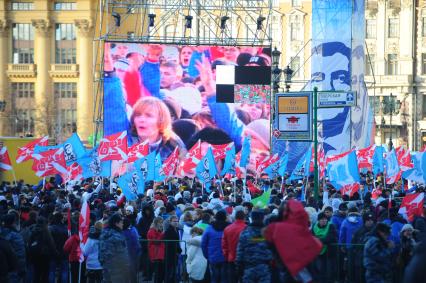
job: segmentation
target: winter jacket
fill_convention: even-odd
[[[406,283],[413,283],[424,282],[426,277],[426,270],[425,266],[426,258],[426,242],[421,242],[415,249],[414,254],[405,270],[404,274],[404,278],[403,282]]]
[[[203,254],[201,247],[202,238],[200,234],[200,236],[196,236],[189,240],[188,241],[187,255],[186,264],[188,274],[191,279],[198,280],[203,280],[207,267],[207,261]]]
[[[104,79],[104,134],[109,135],[129,129],[129,122],[127,118],[126,111],[126,103],[124,99],[122,85],[120,79],[116,76],[115,71],[111,73],[106,73]]]
[[[47,256],[49,260],[51,257],[58,258],[59,253],[56,249],[55,244],[49,230],[36,224],[36,225],[31,226],[28,243],[29,257],[32,262],[36,262],[39,260],[46,260]]]
[[[161,232],[152,228],[150,228],[147,234],[147,239],[149,240],[148,245],[148,251],[149,257],[151,261],[158,260],[164,260],[165,252],[165,246],[164,242],[159,241],[163,240],[164,234]]]
[[[400,243],[400,233],[405,223],[406,225],[405,221],[404,223],[402,218],[401,220],[397,221],[395,221],[390,225],[391,227],[391,231],[390,240],[392,240],[395,244],[397,249],[399,247]]]
[[[11,243],[7,240],[5,240],[1,235],[0,237],[0,282],[8,282],[8,275],[12,272],[17,272],[18,264],[18,259],[14,251],[13,250]]]
[[[25,244],[22,235],[14,229],[12,228],[2,228],[1,232],[1,236],[10,243],[11,246],[13,251],[17,258],[17,271],[18,273],[23,272],[25,272],[26,268],[26,253]]]
[[[151,95],[158,98],[162,99],[165,98],[161,96],[160,91],[160,63],[158,62],[151,62],[147,60],[140,68],[139,70],[140,74],[143,84],[148,91]]]
[[[234,223],[225,228],[223,237],[222,242],[222,250],[225,258],[227,262],[234,262],[236,257],[237,247],[241,232],[247,227],[246,223],[242,220],[236,220]]]
[[[383,240],[376,234],[370,237],[366,244],[364,248],[364,255],[363,262],[364,268],[372,274],[378,274],[376,275],[385,274],[390,274],[392,268],[391,249],[388,249],[387,242]]]
[[[164,233],[164,240],[168,240],[165,244],[165,256],[167,257],[166,261],[168,265],[177,265],[177,261],[178,255],[182,252],[179,241],[179,234],[176,228],[174,228],[171,224],[166,230]]]
[[[202,236],[202,243],[201,245],[204,257],[208,259],[209,263],[220,263],[225,262],[225,258],[222,251],[222,243],[223,233],[227,223],[218,223],[213,222],[212,225],[208,226],[204,232]]]
[[[243,264],[244,267],[253,267],[260,264],[269,264],[273,258],[272,251],[269,249],[268,244],[262,235],[261,230],[262,230],[262,226],[249,225],[248,227],[241,232],[239,239],[237,248],[237,252],[235,261],[240,264]]]
[[[138,232],[140,236],[144,239],[147,239],[147,234],[150,227],[154,218],[154,210],[152,206],[150,205],[146,205],[146,206],[142,208],[142,216],[137,225]],[[149,214],[148,212],[149,210]]]
[[[364,247],[369,238],[372,234],[374,227],[368,228],[364,226],[363,226],[354,233],[351,243],[352,243],[352,249],[351,249],[354,256],[354,265],[357,266],[362,266]]]
[[[181,240],[180,244],[182,252],[182,254],[187,254],[187,242],[191,239],[191,235],[190,232],[193,226],[193,224],[191,223],[184,223],[184,224],[181,231]]]
[[[49,230],[55,243],[56,249],[58,252],[58,260],[66,259],[66,256],[63,250],[64,245],[68,238],[68,231],[66,225],[58,224],[54,224],[50,226],[49,225]]]
[[[98,270],[102,269],[102,267],[99,261],[99,241],[100,233],[92,232],[92,230],[90,234],[89,232],[89,237],[87,241],[82,250],[83,254],[86,258],[86,268],[90,270]]]
[[[331,221],[332,223],[335,227],[338,234],[340,233],[340,229],[342,224],[346,217],[346,216],[337,211],[336,211],[331,218]]]
[[[346,244],[346,248],[350,249],[351,247],[351,241],[354,234],[358,229],[362,227],[363,223],[362,218],[359,213],[349,213],[345,220],[343,221],[340,229],[339,240],[339,244]]]
[[[418,232],[416,234],[416,240],[419,242],[426,242],[426,217],[425,217],[418,216],[414,218],[413,225],[414,229],[418,230]]]
[[[66,241],[63,247],[63,251],[68,254],[69,254],[68,258],[69,262],[79,262],[80,257],[79,256],[79,249],[80,241],[79,236],[78,234],[74,234]]]
[[[132,226],[122,232],[122,233],[125,238],[127,246],[130,259],[131,260],[133,264],[135,264],[140,255],[141,250],[141,246],[139,240],[139,235],[135,227]]]
[[[325,255],[330,258],[331,257],[335,256],[336,252],[336,246],[334,245],[335,246],[331,245],[337,243],[337,232],[333,224],[328,222],[329,228],[328,232],[324,237],[320,237],[315,233],[316,229],[314,227],[312,230],[313,234],[320,240],[323,245],[323,250],[322,250],[320,255]],[[318,222],[313,226],[315,226],[319,227]],[[321,229],[326,229],[326,225],[324,228],[318,228]]]
[[[105,281],[118,282],[126,282],[126,279],[122,277],[128,275],[130,271],[129,263],[130,261],[125,238],[124,237],[119,230],[112,228],[107,227],[103,230],[100,237],[99,248],[99,261],[101,264],[103,269],[103,273]]]

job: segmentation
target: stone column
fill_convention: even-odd
[[[53,97],[51,89],[51,81],[49,76],[49,72],[51,60],[50,54],[51,44],[50,46],[51,32],[51,24],[48,20],[40,19],[32,20],[32,24],[35,29],[35,51],[34,49],[35,62],[37,70],[37,75],[35,87],[35,106],[36,110],[35,125],[35,136],[37,137],[48,134],[52,124],[54,124],[55,117],[50,113],[54,113],[54,108]]]
[[[0,105],[0,136],[10,136],[11,134],[10,122],[11,104],[11,96],[8,90],[8,80],[6,74],[7,67],[8,61],[8,42],[9,26],[7,21],[3,19],[0,22],[0,70],[3,70],[0,73],[0,103],[6,102],[6,105]]]
[[[79,65],[79,75],[77,101],[77,131],[80,137],[83,141],[87,140],[88,136],[94,132],[94,126],[93,122],[94,118],[93,108],[94,110],[93,75],[94,72],[93,67],[93,24],[91,20],[83,19],[74,21],[77,28],[77,62]]]

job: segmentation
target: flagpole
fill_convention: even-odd
[[[317,102],[318,88],[314,86],[313,93],[313,108],[314,114],[313,112],[314,136],[314,186],[314,196],[316,204],[318,205],[319,191],[318,169],[318,138],[317,109],[318,111]]]
[[[17,186],[17,181],[14,169],[13,170],[13,166],[11,172],[12,170],[13,179],[14,177],[15,186]]]
[[[45,175],[43,178],[43,189],[45,189]]]

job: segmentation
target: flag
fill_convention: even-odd
[[[114,160],[127,160],[127,131],[122,131],[124,132],[114,134],[109,136],[103,137],[100,142],[98,151],[99,157],[101,161]]]
[[[338,190],[348,185],[352,185],[360,182],[360,176],[358,171],[357,158],[356,154],[353,150],[352,152],[336,160],[329,163],[327,169],[327,171],[330,183]]]
[[[386,168],[386,183],[389,184],[393,184],[398,181],[401,176],[401,171],[399,167],[397,157],[394,149],[391,150],[391,151],[386,154],[385,162]]]
[[[233,143],[231,147],[231,148],[228,149],[226,153],[224,164],[221,172],[221,176],[223,176],[226,174],[236,175],[235,174],[235,170],[236,156],[235,147]]]
[[[403,215],[407,215],[408,220],[411,222],[414,220],[414,216],[421,216],[423,212],[424,197],[424,193],[416,193],[414,194],[407,195],[403,198],[399,211],[399,213]]]
[[[260,166],[262,170],[257,172],[263,172],[267,173],[270,179],[272,179],[276,177],[278,173],[279,163],[280,160],[278,154],[273,155],[275,156],[270,157],[262,164]]]
[[[85,155],[86,151],[86,150],[78,135],[76,133],[72,134],[70,138],[69,138],[61,145],[64,149],[64,156],[66,163],[67,166],[70,166],[80,158],[81,158]]]
[[[98,147],[96,147],[91,150],[86,152],[85,157],[78,159],[77,163],[82,167],[83,174],[83,178],[87,178],[100,176],[109,178],[111,175],[111,161],[101,161],[98,155],[97,151]]]
[[[278,171],[277,171],[279,176],[284,176],[286,172],[288,163],[289,156],[287,155],[289,154],[285,154],[280,160],[279,162]]]
[[[355,183],[353,184],[345,185],[339,189],[342,195],[349,195],[347,196],[352,197],[356,191],[357,192],[360,188],[360,184],[359,183]]]
[[[217,171],[216,165],[214,159],[213,153],[211,148],[210,146],[206,154],[200,161],[196,167],[196,175],[200,180],[201,182],[205,184],[206,189],[209,190],[210,187],[212,183],[213,179],[218,172]]]
[[[66,183],[73,180],[75,181],[82,180],[83,178],[83,168],[76,162],[75,162],[69,166],[67,166],[67,172],[63,173],[61,173],[61,176],[63,180],[63,183]]]
[[[326,162],[326,166],[328,166],[328,164],[337,160],[343,157],[344,157],[352,152],[352,150],[350,151],[348,151],[341,154],[327,156],[326,159],[325,164]]]
[[[156,161],[156,152],[154,151],[152,152],[146,156],[139,159],[134,163],[135,170],[137,171],[141,178],[144,182],[151,181],[155,180],[159,176],[159,172],[160,168]]]
[[[253,207],[257,207],[263,209],[267,208],[268,205],[270,201],[270,198],[272,189],[270,188],[266,191],[262,194],[262,195],[251,200],[251,202],[253,205]]]
[[[35,173],[38,177],[43,177],[60,173],[64,174],[67,172],[65,160],[64,155],[64,151],[62,147],[61,148],[48,150],[40,153],[34,153],[33,156],[34,162],[32,168]]]
[[[41,138],[40,138],[33,141],[18,149],[18,153],[16,161],[18,163],[20,163],[31,159],[32,155],[34,152],[34,147],[37,145],[43,146],[47,146],[48,144],[48,136],[46,136]]]
[[[80,245],[79,254],[80,260],[79,258],[80,263],[84,261],[84,256],[82,252],[82,250],[87,241],[89,233],[90,225],[90,208],[88,204],[88,200],[84,199],[83,198],[83,202],[79,218],[79,233]]]
[[[397,148],[395,150],[397,158],[401,171],[406,171],[412,169],[413,169],[414,165],[412,161],[410,151],[409,149],[404,149],[402,146]]]
[[[272,156],[266,156],[260,159],[259,163],[257,164],[256,165],[256,170],[259,174],[260,173],[264,172],[265,169],[275,163],[279,160],[279,157],[277,153]],[[279,168],[276,168],[275,173],[276,171]]]
[[[358,165],[360,169],[363,168],[371,169],[373,165],[373,157],[375,149],[375,145],[373,145],[366,148],[358,150],[356,151],[358,161]]]
[[[239,165],[240,164],[241,156],[241,150],[236,154],[235,159],[235,174],[237,178],[244,178],[246,174],[246,168]]]
[[[373,158],[373,173],[375,176],[380,173],[383,173],[384,171],[384,160],[383,156],[384,152],[384,147],[382,146],[376,146],[374,151]]]
[[[233,142],[231,142],[231,143],[215,145],[211,144],[212,149],[215,160],[225,159],[227,151],[232,147],[233,147]]]
[[[323,148],[322,145],[318,145],[317,151],[318,165],[319,174],[319,178],[323,178],[325,175],[325,161],[326,161],[325,157],[325,153]],[[311,156],[309,168],[309,173],[314,172],[314,157],[315,159],[314,150],[315,152],[314,147],[313,145],[311,148]]]
[[[305,177],[305,173],[306,163],[311,161],[310,160],[308,153],[311,151],[309,149],[299,160],[296,166],[291,174],[289,179],[290,181],[295,180],[302,179]]]
[[[131,146],[128,150],[128,162],[131,163],[149,154],[149,145],[148,141],[143,141],[145,142],[138,143]]]
[[[187,153],[184,159],[179,165],[177,170],[178,170],[177,176],[193,175],[194,174],[194,170],[200,161],[202,157],[201,152],[201,142],[199,139],[198,141]]]
[[[179,149],[177,146],[172,153],[164,162],[162,166],[160,174],[164,175],[166,178],[174,175],[174,174],[179,163]]]
[[[0,148],[0,171],[6,171],[14,169],[12,167],[12,166],[10,158],[6,147],[4,146]]]
[[[249,162],[250,158],[251,144],[251,138],[250,136],[246,136],[243,141],[241,152],[241,158],[239,164],[239,166],[245,168]]]
[[[138,194],[143,194],[144,192],[145,187],[145,183],[141,176],[140,172],[136,171],[138,170],[134,170],[129,172],[128,172],[120,177],[118,180],[118,184],[127,200],[129,201],[136,200]]]
[[[409,180],[424,184],[426,184],[426,153],[424,152],[415,152],[412,157],[413,165],[413,169],[408,170],[404,172],[403,171],[402,177]]]

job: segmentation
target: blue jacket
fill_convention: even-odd
[[[342,224],[346,217],[345,215],[341,215],[339,212],[335,212],[332,217],[331,220],[332,223],[335,227],[338,234],[340,233],[340,229]]]
[[[145,63],[141,66],[139,71],[144,85],[151,95],[160,99],[163,99],[164,97],[160,95],[160,63],[158,62],[153,62],[145,61]]]
[[[120,79],[116,76],[115,72],[110,72],[105,75],[104,80],[104,124],[104,135],[108,136],[109,135],[127,130],[129,129],[129,122],[127,118],[126,111],[126,105],[123,93],[122,85]]]
[[[86,258],[86,268],[92,270],[98,270],[102,269],[102,267],[99,261],[99,233],[90,233],[87,241],[82,250],[83,254]]]
[[[141,250],[141,246],[139,240],[139,235],[135,227],[133,225],[132,227],[123,231],[122,234],[124,235],[126,242],[130,259],[132,264],[136,263],[135,262],[138,258],[140,254]]]
[[[363,221],[361,216],[357,213],[353,212],[354,213],[349,213],[345,220],[343,221],[340,229],[339,238],[339,244],[346,244],[347,249],[351,248],[351,244],[352,238],[356,231],[362,227],[363,225]]]
[[[223,254],[221,245],[223,236],[223,230],[217,231],[219,230],[214,229],[211,225],[207,227],[202,236],[201,246],[204,257],[211,263],[220,263],[225,262],[225,258]]]
[[[387,248],[387,243],[381,239],[375,234],[374,236],[370,237],[366,244],[364,248],[364,256],[363,261],[364,267],[367,271],[371,271],[367,274],[375,275],[381,275],[390,274],[392,268],[392,264],[391,249]],[[367,282],[373,282],[367,279]]]

